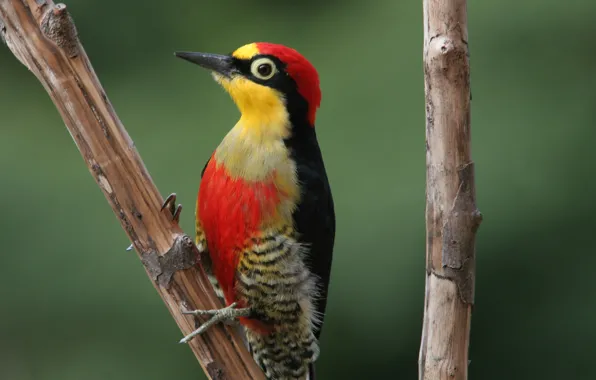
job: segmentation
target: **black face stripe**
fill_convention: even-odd
[[[286,64],[276,57],[271,55],[259,54],[249,59],[241,59],[233,57],[234,64],[240,75],[258,84],[272,88],[282,93],[285,97],[286,105],[292,124],[294,128],[301,128],[304,126],[311,128],[308,124],[307,120],[308,110],[308,104],[305,98],[299,94],[296,83],[292,77],[286,71]],[[269,79],[265,80],[260,79],[254,76],[251,71],[251,63],[261,58],[267,58],[271,60],[275,63],[277,69],[277,73]]]
[[[257,83],[274,88],[279,90],[288,89],[291,87],[296,88],[296,84],[289,76],[286,71],[286,64],[274,56],[270,55],[259,54],[249,59],[244,59],[234,58],[234,63],[238,71],[247,78]],[[254,76],[251,71],[251,66],[253,62],[262,58],[269,58],[275,65],[277,72],[271,79],[263,80]],[[286,79],[290,79],[292,83],[283,83],[288,81]]]

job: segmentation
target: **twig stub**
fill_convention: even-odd
[[[194,248],[194,244],[191,238],[187,235],[180,235],[174,241],[170,249],[165,254],[161,256],[154,250],[149,251],[142,254],[142,262],[145,266],[150,274],[152,279],[157,282],[162,287],[169,288],[170,282],[174,273],[178,271],[190,268],[197,264],[198,260],[198,255]]]
[[[78,34],[75,25],[66,8],[66,5],[59,3],[48,9],[42,18],[40,26],[42,33],[64,51],[69,58],[73,58],[78,55],[79,45]]]

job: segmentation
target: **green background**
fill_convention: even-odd
[[[319,365],[320,379],[416,379],[424,295],[425,199],[424,101],[422,63],[422,1],[282,1],[278,0],[162,1],[68,1],[86,50],[110,98],[163,195],[176,191],[186,208],[181,221],[186,231],[192,231],[194,200],[204,162],[239,115],[232,102],[205,71],[173,57],[173,50],[191,50],[226,53],[248,42],[265,40],[295,47],[313,62],[321,75],[323,99],[316,126],[335,196],[338,223],[332,285]],[[478,234],[476,301],[472,322],[470,379],[595,379],[596,334],[595,229],[596,202],[594,110],[596,7],[595,1],[502,1],[469,1],[469,17],[472,87],[473,158],[476,163],[478,207],[485,217]],[[147,278],[136,254],[124,251],[129,242],[83,162],[60,117],[41,85],[5,48],[0,48],[0,376],[1,380],[201,379],[202,371],[188,348],[176,343],[182,336]]]

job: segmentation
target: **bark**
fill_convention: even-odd
[[[181,313],[182,309],[212,309],[222,307],[204,273],[197,264],[198,252],[191,238],[181,230],[168,210],[159,211],[163,200],[142,161],[130,137],[122,125],[104,91],[78,38],[75,25],[63,4],[55,4],[50,0],[0,0],[0,35],[15,56],[39,79],[59,111],[74,141],[78,147],[93,177],[101,189],[135,248],[152,282],[184,335],[195,329],[195,318]],[[209,379],[264,379],[263,374],[243,345],[241,337],[228,326],[218,325],[188,343]]]
[[[475,261],[475,237],[482,218],[475,201],[474,166],[471,157],[470,101],[471,103],[466,0],[423,0],[424,28],[424,66],[426,117],[426,160],[427,164],[426,211],[427,244],[426,251],[426,282],[423,327],[419,360],[419,380],[466,380],[468,373],[468,354],[472,306],[474,301]]]

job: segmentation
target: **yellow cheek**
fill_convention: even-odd
[[[238,107],[242,115],[242,124],[254,133],[259,134],[273,132],[284,137],[288,133],[287,129],[289,121],[287,112],[282,94],[272,88],[260,85],[242,77],[235,77],[231,79],[219,76],[215,78],[230,95]]]

